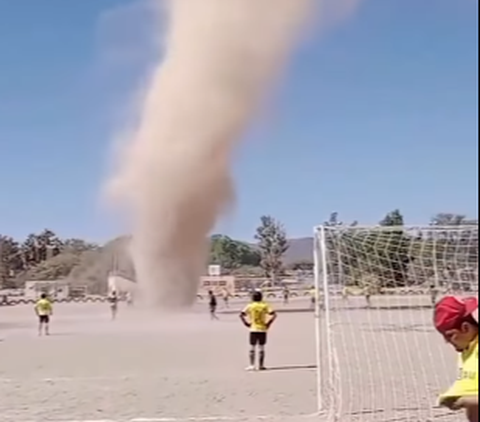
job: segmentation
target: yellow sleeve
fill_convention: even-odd
[[[459,359],[459,370],[460,376],[450,388],[450,389],[440,396],[440,401],[444,399],[478,395],[479,390],[478,381],[478,364],[474,361],[479,359],[473,353],[468,362],[464,362],[463,365],[461,359]]]
[[[248,305],[242,310],[241,314],[245,315],[249,315],[250,313],[250,305]]]
[[[267,303],[266,307],[267,313],[270,315],[275,313],[274,309],[269,305]]]

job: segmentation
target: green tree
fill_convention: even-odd
[[[44,229],[37,237],[38,245],[40,256],[40,260],[44,261],[60,254],[63,246],[62,242],[54,232],[48,229]]]
[[[352,238],[359,233],[347,229],[345,223],[339,219],[339,212],[332,212],[328,220],[324,222],[324,227],[331,228],[335,230],[329,230],[326,237],[328,260],[327,259],[328,270],[331,275],[331,278],[334,284],[349,285],[356,283],[355,277],[356,273],[354,270],[357,263],[356,258],[355,242],[352,243]],[[350,224],[350,227],[356,227],[359,223],[355,221]]]
[[[468,278],[464,281],[469,281],[476,278],[475,273],[478,273],[478,220],[469,220],[465,215],[452,213],[439,213],[431,219],[431,226],[435,228],[429,231],[428,238],[423,237],[424,246],[421,252],[421,256],[424,262],[430,263],[428,275],[433,274],[435,279],[435,283],[443,284],[445,282],[449,283],[453,280],[458,280],[466,273]]]
[[[398,287],[408,285],[408,267],[410,260],[409,250],[410,246],[410,238],[402,229],[404,218],[399,210],[394,210],[386,215],[380,223],[383,228],[356,228],[358,223],[354,223],[348,228],[339,228],[331,232],[327,238],[329,244],[328,248],[331,252],[329,258],[329,271],[333,274],[338,274],[338,282],[343,285],[354,285],[368,288],[370,292],[374,292],[383,287]]]
[[[337,212],[332,212],[330,215],[328,220],[324,222],[324,226],[329,227],[340,227],[345,226],[345,223],[339,219],[339,213]],[[350,225],[350,227],[355,227],[359,224],[357,220],[354,220]]]
[[[61,241],[62,245],[61,247],[62,253],[66,252],[76,254],[80,254],[87,251],[97,250],[99,247],[97,244],[88,242],[84,240],[76,238],[71,238]]]
[[[408,283],[408,266],[411,260],[410,253],[410,245],[411,239],[404,231],[402,227],[404,224],[404,218],[399,209],[396,209],[386,215],[379,224],[384,227],[392,227],[392,230],[382,230],[375,233],[376,239],[373,240],[374,247],[377,258],[378,271],[382,281],[383,287],[405,287]]]
[[[431,220],[431,226],[443,226],[445,227],[450,226],[458,226],[463,225],[468,223],[466,216],[461,214],[449,213],[437,213]]]
[[[396,209],[388,213],[380,223],[381,226],[388,227],[399,227],[404,225],[404,218],[400,211],[401,210]]]
[[[27,269],[38,264],[40,260],[37,248],[37,236],[34,234],[29,234],[21,246],[22,250],[22,254],[24,259],[25,268]]]
[[[329,220],[325,222],[324,221],[324,225],[330,227],[334,227],[343,225],[343,223],[339,221],[339,213],[337,212],[332,212],[330,215]]]
[[[239,241],[235,241],[235,246],[237,250],[237,255],[239,259],[240,266],[245,266],[256,267],[260,266],[261,260],[261,255],[259,250],[248,244],[244,242]]]
[[[227,236],[217,234],[211,237],[210,259],[210,263],[213,264],[221,265],[223,269],[232,270],[237,269],[242,266],[258,266],[260,263],[260,253],[251,246],[246,243],[234,240]]]
[[[289,247],[285,229],[282,224],[270,216],[262,216],[260,225],[257,229],[255,237],[261,256],[261,262],[260,264],[263,269],[266,276],[274,283],[276,283],[283,269],[283,257]]]
[[[22,255],[20,245],[13,238],[0,235],[0,288],[3,287],[7,288],[12,287],[11,284],[12,279],[20,272],[24,270]]]
[[[24,242],[22,246],[22,251],[24,258],[25,265],[28,269],[46,260],[60,254],[63,245],[61,241],[54,232],[48,229],[44,229],[40,234],[30,234]]]

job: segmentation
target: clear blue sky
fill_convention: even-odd
[[[334,210],[346,221],[356,219],[365,224],[377,223],[389,210],[400,207],[409,223],[427,223],[436,212],[460,212],[476,217],[478,210],[478,0],[365,0],[355,15],[329,31],[317,34],[297,55],[284,86],[265,122],[255,129],[241,152],[235,169],[239,195],[237,211],[221,227],[231,235],[246,239],[251,238],[261,213],[270,213],[284,222],[291,236],[310,235],[313,225],[320,223]],[[0,232],[18,237],[49,227],[63,236],[74,236],[103,241],[122,230],[99,204],[99,185],[105,170],[108,147],[113,134],[128,111],[128,103],[144,71],[153,47],[147,39],[152,22],[146,9],[127,0],[0,0]]]

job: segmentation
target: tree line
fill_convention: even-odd
[[[375,289],[410,286],[428,283],[432,286],[440,286],[456,281],[473,283],[478,280],[478,220],[469,220],[463,215],[443,213],[435,215],[428,226],[416,227],[405,227],[402,213],[397,209],[386,215],[377,228],[359,228],[357,221],[348,226],[339,221],[337,213],[333,213],[326,224],[324,241],[327,253],[327,262],[326,269],[333,284],[368,287]]]
[[[381,287],[395,287],[421,283],[433,279],[439,283],[450,277],[457,277],[459,271],[466,273],[471,270],[478,275],[478,222],[469,220],[463,215],[442,213],[435,216],[429,226],[415,229],[404,228],[404,219],[400,210],[392,210],[379,223],[379,228],[361,228],[357,221],[347,224],[341,221],[338,213],[332,213],[325,223],[326,266],[331,282],[346,285],[360,285],[371,284]],[[62,239],[51,230],[46,229],[37,234],[31,234],[22,242],[0,234],[0,288],[22,287],[26,280],[52,280],[65,278],[72,274],[80,281],[85,278],[90,278],[90,284],[102,283],[108,271],[112,269],[113,261],[121,255],[121,261],[129,260],[128,254],[110,251],[107,255],[108,245],[102,246],[79,239]],[[284,258],[290,246],[284,225],[273,217],[267,215],[262,217],[254,235],[255,243],[242,242],[221,234],[212,235],[208,264],[220,265],[225,273],[242,274],[266,277],[275,283],[289,270],[313,272],[313,257],[285,265]],[[132,262],[128,263],[121,266],[133,268]]]
[[[99,249],[98,245],[79,239],[74,238],[61,240],[52,230],[46,229],[39,233],[32,233],[22,242],[0,234],[0,287],[8,288],[16,286],[16,280],[24,278],[31,274],[35,273],[35,270],[41,274],[42,270],[48,262],[52,263],[66,261],[56,257],[62,256],[71,258],[75,257],[78,263],[80,255],[87,251],[94,251]],[[53,264],[50,269],[48,279],[62,278],[67,275],[72,268],[73,259],[68,259],[63,268],[58,268]]]
[[[101,261],[100,254],[107,254],[108,245],[103,247],[80,239],[62,239],[53,231],[48,228],[37,234],[31,234],[22,242],[0,234],[0,288],[8,288],[21,287],[26,280],[53,280],[65,278],[72,274],[81,279],[83,274],[77,270],[80,264],[87,262],[88,266],[95,266],[95,256]],[[252,244],[235,240],[225,235],[217,234],[211,236],[211,243],[208,264],[220,265],[225,273],[239,272],[254,273],[275,280],[279,277],[283,270],[283,257],[289,246],[285,229],[281,222],[270,216],[262,216],[255,234],[256,243]],[[98,268],[95,274],[88,273],[85,277],[89,278],[95,282],[113,268]],[[114,265],[115,256],[102,260],[110,267]],[[114,253],[121,256],[121,260],[130,259],[124,254]],[[119,263],[123,267],[132,267],[131,263]],[[126,270],[130,275],[134,272]]]

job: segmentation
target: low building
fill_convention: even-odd
[[[211,290],[219,294],[227,292],[232,296],[236,291],[235,276],[227,275],[212,275],[214,276],[209,275],[207,276],[202,276],[200,280],[200,284],[199,289],[200,293],[204,293]]]

